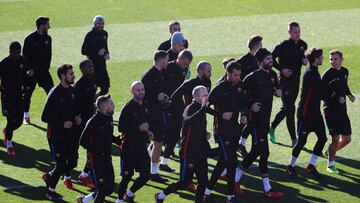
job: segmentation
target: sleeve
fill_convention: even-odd
[[[82,131],[79,143],[81,146],[88,150],[90,150],[92,149],[92,145],[90,141],[91,134],[95,133],[94,132],[94,129],[92,123],[93,123],[93,119],[90,119],[87,123],[83,131]]]
[[[351,96],[353,96],[353,94],[352,94],[350,89],[348,85],[349,72],[347,69],[345,74],[347,75],[346,78],[345,84],[346,82],[345,87],[346,85],[345,89],[346,87],[345,91],[346,95]]]
[[[90,31],[85,37],[84,41],[82,45],[81,53],[84,55],[88,56],[89,58],[93,58],[97,57],[97,51],[99,50],[95,50],[92,46],[91,44],[92,36]]]
[[[49,69],[51,65],[52,53],[52,38],[49,36],[48,35],[49,41],[49,51],[46,61],[47,59],[46,63],[47,61],[46,67]]]
[[[252,105],[256,102],[255,98],[252,97],[252,93],[253,87],[252,88],[254,78],[255,76],[253,72],[252,74],[250,74],[245,77],[243,85],[244,89],[244,94],[247,99],[247,108],[251,108]]]
[[[171,96],[172,103],[173,101],[175,104],[180,103],[184,94],[186,89],[187,89],[188,84],[189,83],[185,82],[175,90]]]
[[[110,54],[110,52],[108,48],[108,34],[109,33],[105,32],[106,38],[105,43],[105,47],[107,54]]]
[[[277,69],[279,71],[281,71],[281,69],[280,65],[277,60],[280,55],[281,55],[281,52],[282,48],[280,43],[279,45],[277,45],[274,49],[272,53],[273,61],[273,67]]]
[[[23,52],[23,56],[27,59],[29,67],[29,69],[32,69],[33,68],[33,64],[30,63],[33,61],[29,60],[32,58],[34,52],[32,50],[31,44],[31,40],[29,36],[27,37],[26,37],[24,41]]]
[[[55,114],[57,109],[56,100],[57,102],[56,93],[54,90],[56,88],[53,88],[48,95],[47,100],[44,107],[41,118],[42,121],[44,122],[60,128],[63,128],[63,124],[64,122],[56,115]]]
[[[322,76],[321,83],[321,96],[322,100],[326,101],[327,100],[328,100],[334,90],[333,89],[329,84],[329,74],[328,72],[324,72],[326,73]]]
[[[241,114],[241,116],[245,116],[247,115],[248,105],[248,98],[246,94],[246,92],[244,88],[244,84],[241,85],[241,90],[238,103],[239,103],[239,111]]]

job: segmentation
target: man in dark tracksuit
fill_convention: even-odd
[[[50,140],[51,152],[53,155],[56,162],[56,166],[52,172],[43,174],[43,180],[47,183],[48,189],[46,196],[51,200],[55,200],[59,198],[55,192],[55,188],[61,175],[67,171],[71,170],[76,167],[78,156],[78,136],[76,136],[74,128],[78,127],[81,123],[81,118],[78,113],[78,109],[75,90],[72,86],[75,77],[72,66],[69,64],[63,64],[58,69],[57,74],[61,81],[62,82],[50,91],[41,117],[42,121],[48,123],[48,139]]]
[[[207,174],[208,172],[207,155],[210,146],[207,140],[206,119],[206,114],[209,108],[207,108],[208,98],[208,94],[206,88],[203,86],[197,86],[193,91],[194,101],[185,108],[183,116],[182,139],[180,153],[180,177],[178,181],[170,185],[163,191],[155,195],[155,201],[159,203],[163,202],[166,196],[179,190],[184,189],[190,184],[194,173],[197,177],[198,181],[198,186],[196,190],[195,202],[203,202],[203,195],[208,179]]]
[[[323,60],[322,49],[314,48],[310,48],[305,54],[309,61],[310,67],[306,69],[304,73],[301,94],[301,100],[300,100],[297,112],[298,122],[298,140],[294,148],[293,147],[290,163],[288,166],[287,171],[292,177],[297,177],[297,174],[295,170],[296,161],[301,151],[305,145],[307,141],[308,134],[314,131],[317,137],[317,141],[313,149],[313,153],[310,160],[306,170],[307,172],[317,178],[321,177],[316,168],[316,163],[319,156],[321,156],[324,146],[327,140],[324,122],[321,113],[320,106],[322,97],[321,84],[321,77],[318,71],[318,66],[321,65]]]
[[[180,52],[184,50],[185,49],[184,45],[186,41],[184,37],[182,32],[176,32],[172,35],[171,40],[171,47],[170,49],[165,52],[167,52],[169,57],[169,61],[173,61],[177,59]],[[189,79],[190,77],[190,70],[191,69],[187,68],[186,73],[186,79]]]
[[[248,169],[256,159],[260,156],[259,163],[260,174],[262,179],[265,195],[270,198],[282,198],[283,193],[275,191],[270,185],[269,181],[268,166],[269,149],[267,136],[272,108],[273,96],[281,96],[281,91],[278,84],[276,73],[272,70],[272,58],[271,54],[268,50],[262,48],[255,54],[259,62],[259,69],[246,76],[244,80],[244,87],[249,100],[248,104],[249,110],[248,117],[248,121],[251,127],[250,131],[253,138],[252,141],[252,146],[250,152],[243,160],[240,165],[240,179],[244,172],[244,171]]]
[[[166,51],[170,49],[171,47],[171,36],[176,32],[181,32],[181,30],[180,23],[177,21],[172,21],[169,23],[169,27],[170,39],[167,40],[161,43],[157,49],[157,50],[161,50]],[[188,48],[188,43],[186,39],[185,41],[184,48]]]
[[[151,163],[149,155],[147,151],[147,145],[149,142],[152,135],[149,124],[149,113],[147,103],[143,101],[145,93],[144,85],[138,81],[132,83],[131,90],[133,97],[122,109],[120,115],[118,128],[120,133],[122,133],[121,156],[121,174],[122,178],[118,188],[118,198],[116,203],[123,203],[125,198],[127,202],[134,202],[134,193],[144,186],[149,179],[150,175],[150,163]],[[131,188],[127,189],[128,184],[131,180],[135,170],[140,173],[139,177],[134,182]]]
[[[24,95],[24,124],[30,124],[30,114],[29,114],[31,99],[33,92],[37,84],[44,89],[47,95],[53,86],[54,86],[52,78],[49,72],[50,64],[51,66],[52,48],[52,38],[48,34],[48,30],[50,27],[49,22],[49,18],[41,16],[37,18],[36,22],[37,30],[32,33],[25,38],[24,42],[23,55],[27,60],[28,65],[29,69],[29,73],[25,81],[26,85]]]
[[[74,86],[79,104],[79,110],[82,119],[82,123],[77,130],[77,133],[79,137],[84,129],[87,121],[94,115],[95,110],[94,101],[95,103],[96,86],[96,82],[94,76],[94,69],[92,61],[88,59],[86,59],[80,62],[80,69],[83,75],[75,82]],[[94,188],[94,185],[91,183],[90,176],[88,176],[89,170],[88,165],[86,162],[84,169],[78,178],[79,182],[83,183],[85,185],[90,188]]]
[[[351,102],[354,102],[356,98],[352,94],[348,85],[349,72],[348,69],[342,66],[343,56],[342,52],[336,50],[330,51],[330,59],[331,67],[325,73],[322,78],[322,87],[324,103],[324,110],[325,118],[329,131],[329,132],[332,137],[332,141],[327,151],[324,153],[328,155],[328,164],[327,171],[331,173],[340,174],[335,165],[335,158],[336,152],[344,147],[351,142],[351,135],[352,131],[349,117],[347,113],[346,96],[348,96]]]
[[[294,122],[295,108],[295,102],[298,95],[301,71],[302,65],[307,65],[307,61],[304,55],[304,51],[307,49],[307,45],[304,41],[300,39],[300,28],[299,24],[295,22],[291,22],[288,27],[288,31],[290,35],[290,39],[284,41],[279,44],[275,48],[272,53],[274,65],[275,68],[280,71],[280,85],[283,93],[282,96],[282,101],[283,105],[275,117],[271,125],[269,132],[271,142],[276,143],[276,138],[274,134],[275,129],[286,116],[286,121],[288,130],[292,141],[292,146],[294,146],[296,142],[295,121]]]
[[[91,175],[96,186],[96,191],[86,196],[76,198],[78,203],[89,203],[92,199],[96,203],[102,203],[105,201],[105,197],[113,193],[114,187],[114,172],[112,163],[111,150],[112,143],[120,144],[120,138],[113,135],[114,128],[113,125],[113,121],[114,105],[110,97],[106,96],[100,96],[96,102],[96,106],[97,110],[94,116],[88,121],[80,139],[80,145],[86,148],[89,159]]]
[[[7,119],[7,123],[5,129],[3,130],[4,134],[4,144],[7,149],[7,153],[10,155],[15,155],[15,151],[13,147],[12,142],[13,132],[21,126],[24,111],[23,108],[24,103],[23,100],[23,95],[24,79],[27,73],[27,66],[26,61],[24,57],[20,55],[21,51],[21,46],[19,42],[11,42],[10,47],[9,56],[3,59],[0,63],[0,71],[1,85],[0,89],[1,93],[2,110],[3,114]]]
[[[249,39],[248,44],[249,52],[236,61],[241,65],[241,81],[243,81],[246,76],[250,73],[254,71],[259,68],[257,57],[256,59],[255,54],[261,47],[262,49],[262,37],[260,36],[254,36]],[[249,129],[251,128],[248,123],[247,125],[243,126],[241,126],[242,132],[242,134],[239,143],[239,149],[241,154],[245,157],[247,153],[245,146],[247,138],[250,134]]]
[[[81,53],[89,58],[93,62],[94,66],[96,83],[99,88],[100,86],[100,91],[97,95],[104,95],[108,93],[110,86],[110,81],[107,70],[106,65],[106,61],[110,58],[107,40],[108,40],[108,33],[104,29],[104,18],[101,16],[95,16],[93,20],[93,29],[86,35],[82,46]]]
[[[173,153],[174,147],[180,135],[182,115],[182,111],[181,107],[171,104],[170,104],[169,108],[165,110],[166,112],[166,119],[165,134],[164,141],[165,149],[162,161],[158,169],[169,172],[175,172],[167,164],[171,154]],[[174,61],[169,62],[168,66],[164,71],[164,86],[165,88],[164,93],[170,97],[176,89],[185,81],[186,76],[186,72],[193,58],[192,54],[189,50],[184,50],[179,53],[178,58]]]
[[[218,119],[218,124],[217,128],[218,133],[217,142],[220,148],[220,157],[215,167],[204,195],[209,196],[212,190],[224,169],[226,168],[227,172],[227,202],[235,202],[235,193],[240,195],[244,192],[240,191],[240,186],[234,182],[237,163],[237,157],[236,153],[241,132],[239,121],[240,111],[241,113],[241,119],[245,124],[246,120],[245,110],[246,108],[246,99],[244,94],[243,96],[243,90],[240,79],[241,69],[240,65],[234,61],[228,63],[226,68],[227,72],[227,78],[215,86],[211,92],[209,98],[209,103],[214,106],[216,111],[220,112],[223,118]]]
[[[169,96],[164,93],[165,91],[164,83],[163,70],[167,68],[168,62],[168,54],[164,51],[156,51],[154,57],[154,63],[153,67],[148,70],[144,75],[140,81],[144,84],[145,90],[145,96],[144,100],[148,103],[149,107],[150,119],[149,123],[154,134],[153,139],[153,146],[151,154],[151,180],[159,182],[165,182],[168,180],[161,177],[158,172],[158,164],[160,159],[164,137],[165,132],[166,114],[165,116],[164,106],[167,106],[169,102]]]

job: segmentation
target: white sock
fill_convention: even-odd
[[[240,145],[244,145],[245,147],[247,139],[242,137],[241,136],[239,143]]]
[[[24,117],[30,117],[30,116],[29,112],[24,112]]]
[[[161,199],[165,199],[166,197],[166,196],[162,191],[160,194],[159,192],[158,198]]]
[[[309,162],[309,164],[310,164],[314,166],[316,166],[317,161],[318,157],[319,156],[314,155],[313,153]]]
[[[226,176],[227,172],[227,170],[225,168],[221,175],[222,176]]]
[[[64,176],[64,180],[72,179],[71,178],[71,176]]]
[[[234,195],[227,195],[227,199],[230,200],[234,197],[236,196]]]
[[[80,175],[81,177],[86,178],[88,177],[88,173],[87,173],[83,171],[82,171]]]
[[[128,197],[133,197],[134,195],[134,193],[129,189],[127,189],[126,193]]]
[[[157,174],[158,172],[158,163],[151,163],[151,174]]]
[[[161,163],[161,165],[167,165],[168,163],[168,158],[164,158],[163,156]]]
[[[55,189],[50,187],[47,189],[51,192],[55,192]]]
[[[297,161],[297,157],[291,156],[290,163],[291,166],[294,167],[295,167]]]
[[[328,167],[331,167],[336,165],[335,162],[336,161],[328,161]]]
[[[266,177],[262,179],[264,188],[265,193],[266,192],[268,192],[271,188],[269,181],[269,177]]]
[[[206,189],[204,194],[208,196],[211,195],[212,191],[207,188]]]
[[[13,145],[11,140],[7,140],[7,148],[13,147]]]
[[[123,199],[118,199],[117,198],[116,203],[124,203]]]
[[[93,195],[95,193],[90,193],[89,195],[85,196],[82,200],[83,203],[88,203],[93,200],[95,199]]]
[[[243,175],[244,173],[244,172],[241,168],[237,167],[236,169],[235,178],[235,183],[238,183]]]

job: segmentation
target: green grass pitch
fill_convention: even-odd
[[[40,15],[46,15],[50,17],[51,28],[49,32],[53,39],[53,57],[51,71],[56,82],[55,69],[61,63],[73,63],[79,77],[78,63],[83,57],[80,53],[81,43],[86,32],[90,30],[93,16],[100,14],[104,16],[106,21],[106,29],[109,33],[109,47],[112,59],[107,63],[111,81],[110,92],[115,102],[117,112],[130,97],[129,88],[132,81],[140,79],[142,74],[152,65],[152,56],[159,43],[168,38],[167,23],[175,19],[180,21],[185,37],[189,40],[190,48],[195,56],[191,68],[194,77],[196,63],[201,60],[208,60],[212,65],[214,83],[223,73],[221,62],[223,58],[229,56],[237,58],[246,52],[246,41],[252,35],[258,34],[263,36],[263,46],[271,50],[275,44],[287,38],[287,22],[298,21],[302,27],[302,38],[311,46],[323,47],[325,51],[325,61],[319,72],[324,72],[329,66],[327,52],[333,49],[340,49],[344,54],[344,66],[350,70],[349,84],[352,92],[360,98],[360,65],[359,61],[360,51],[360,2],[356,0],[337,1],[333,0],[319,0],[315,1],[305,0],[292,1],[282,0],[239,0],[211,1],[201,0],[195,1],[185,0],[181,1],[141,0],[137,1],[125,0],[120,1],[112,0],[103,1],[87,0],[72,1],[68,0],[0,0],[0,14],[1,18],[0,35],[0,58],[6,57],[10,41],[17,40],[23,43],[24,37],[35,29],[35,18]],[[310,152],[315,142],[315,136],[311,134],[305,149],[300,156],[298,168],[301,178],[295,181],[289,178],[284,171],[290,157],[290,140],[284,122],[276,129],[280,145],[270,144],[270,173],[272,186],[284,192],[286,196],[278,202],[360,202],[360,143],[359,134],[360,108],[358,102],[348,104],[348,111],[352,122],[353,132],[353,139],[351,144],[338,154],[337,167],[342,170],[340,176],[326,173],[326,160],[320,157],[318,170],[325,175],[325,180],[320,182],[312,179],[306,175],[304,169],[310,157]],[[52,169],[53,163],[49,152],[44,130],[46,125],[40,121],[41,111],[46,98],[45,93],[37,87],[32,99],[31,114],[34,125],[23,126],[14,133],[16,157],[7,156],[5,148],[0,146],[0,202],[46,202],[45,195],[46,189],[40,177],[43,172]],[[246,193],[240,200],[262,202],[268,201],[262,193],[262,183],[255,163],[247,175],[240,182]],[[153,195],[168,186],[149,181],[147,185],[136,193],[136,201],[141,202],[154,202]],[[75,202],[76,196],[91,192],[83,186],[75,184],[76,190],[68,191],[60,181],[56,191],[63,196],[64,202]],[[191,202],[194,197],[193,193],[185,191],[168,196],[165,202]],[[120,180],[120,161],[118,149],[114,146],[113,161],[117,184]],[[220,202],[224,202],[225,182],[220,180],[215,190],[216,199]],[[85,151],[81,148],[78,166],[71,174],[74,180],[84,167]],[[175,174],[162,173],[172,182],[177,180],[179,171],[179,162],[171,160],[170,166],[177,169]],[[273,116],[280,106],[280,100],[275,98]],[[117,195],[115,191],[106,201],[115,202]],[[1,116],[0,127],[4,128],[6,119]],[[215,165],[215,160],[209,160],[210,169]],[[212,130],[210,118],[208,128]],[[119,119],[116,113],[114,120]]]

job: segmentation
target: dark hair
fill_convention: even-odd
[[[225,70],[226,68],[227,64],[232,61],[236,61],[234,60],[236,59],[227,57],[223,59],[222,64],[224,68]]]
[[[93,63],[92,62],[90,59],[85,59],[81,61],[79,65],[80,69],[82,69],[86,67],[89,63]]]
[[[230,73],[232,73],[234,69],[241,71],[241,67],[240,64],[235,61],[230,61],[226,66],[226,71]]]
[[[252,36],[248,41],[248,47],[250,50],[255,46],[257,45],[261,42],[263,38],[260,36]]]
[[[70,64],[63,64],[59,66],[57,72],[58,77],[61,79],[61,75],[66,75],[68,71],[68,70],[73,69],[73,66]]]
[[[181,24],[177,21],[171,21],[169,24],[169,28],[170,30],[172,26],[175,25],[179,25]]]
[[[95,102],[95,104],[96,108],[98,108],[103,104],[107,102],[111,99],[111,96],[109,95],[102,95],[98,97],[97,98]]]
[[[305,55],[308,59],[310,64],[316,61],[315,60],[315,59],[320,57],[321,55],[322,57],[323,51],[321,48],[308,48],[310,49],[306,50]]]
[[[337,50],[333,50],[328,53],[331,55],[337,55],[341,58],[343,58],[343,53],[341,51]]]
[[[188,59],[190,61],[194,60],[193,59],[193,56],[190,50],[184,49],[186,50],[183,50],[179,53],[178,58],[180,58],[180,57]]]
[[[10,51],[21,50],[21,45],[18,41],[14,41],[10,43],[9,49]]]
[[[288,30],[290,30],[294,27],[300,27],[299,23],[292,21],[293,22],[289,22],[288,26]]]
[[[154,59],[155,62],[159,60],[160,59],[162,59],[166,57],[167,55],[168,57],[168,53],[162,50],[157,50],[156,52],[155,50]]]
[[[41,25],[47,24],[45,23],[48,22],[49,20],[49,18],[44,16],[39,16],[36,20],[36,26],[39,27]]]

